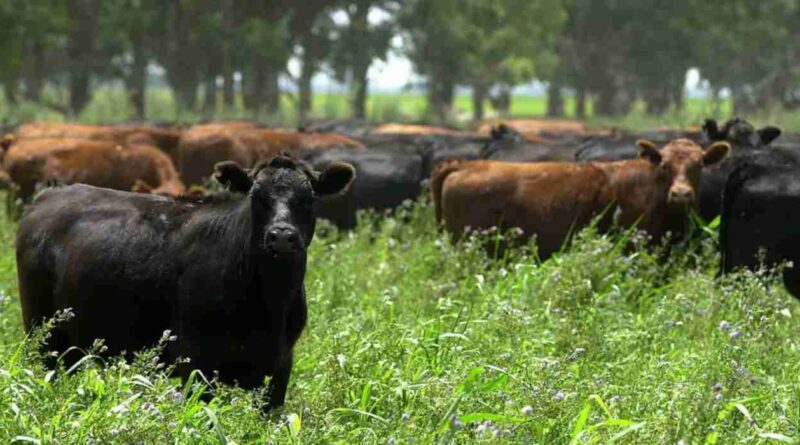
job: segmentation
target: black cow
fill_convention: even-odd
[[[47,190],[39,195],[23,216],[17,238],[17,262],[24,326],[29,330],[62,308],[73,307],[75,319],[54,328],[48,347],[61,352],[72,346],[87,348],[97,338],[104,338],[110,354],[135,351],[154,344],[167,328],[177,334],[177,340],[165,349],[165,360],[188,357],[192,367],[209,375],[218,370],[220,381],[252,389],[263,384],[265,376],[271,376],[268,406],[282,405],[292,366],[292,349],[307,321],[304,282],[307,250],[316,227],[313,212],[315,197],[339,193],[354,179],[353,166],[333,163],[320,173],[288,156],[282,155],[260,163],[248,174],[233,162],[218,163],[216,177],[233,192],[195,200],[122,192],[82,185]],[[180,365],[178,374],[186,379],[191,368]]]
[[[793,262],[794,266],[784,270],[784,282],[790,293],[800,298],[800,169],[795,166],[772,166],[756,163],[750,163],[739,167],[731,173],[724,188],[720,230],[721,272],[729,272],[741,267],[756,269],[761,265],[774,266],[785,261]]]
[[[769,147],[770,143],[782,133],[779,128],[768,126],[757,130],[748,122],[739,118],[735,118],[726,122],[722,128],[718,128],[717,122],[708,118],[702,128],[710,141],[727,140],[733,147],[732,153],[723,162],[702,171],[699,189],[699,214],[705,221],[710,221],[720,214],[722,199],[722,192],[729,175],[740,166],[752,163],[777,166],[794,164],[797,157],[785,150],[779,150]]]
[[[660,146],[665,144],[672,140],[682,138],[689,139],[701,145],[705,145],[708,141],[702,134],[693,132],[683,132],[671,130],[662,131],[628,132],[615,130],[609,136],[596,136],[582,142],[575,151],[574,161],[579,162],[585,162],[616,161],[634,159],[638,158],[637,140],[650,140]]]
[[[373,209],[379,211],[396,208],[407,200],[414,200],[420,196],[422,190],[421,183],[425,177],[426,153],[416,153],[412,151],[399,151],[371,150],[363,151],[333,149],[311,154],[306,158],[316,167],[336,162],[347,162],[355,167],[358,175],[346,193],[319,200],[317,204],[317,216],[328,219],[338,227],[344,229],[350,229],[356,226],[356,211],[362,209]]]
[[[555,135],[558,139],[550,141],[534,142],[525,140],[523,136],[508,126],[501,124],[491,130],[492,139],[486,143],[481,153],[482,159],[512,162],[540,162],[551,161],[572,162],[574,158],[574,150],[580,141],[573,138],[565,138],[561,135]]]

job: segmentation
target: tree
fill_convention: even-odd
[[[414,65],[416,71],[425,76],[428,96],[428,112],[441,121],[448,120],[452,105],[455,87],[460,80],[464,78],[465,64],[462,55],[464,41],[461,14],[462,2],[457,0],[408,0],[399,17],[399,23],[404,31],[405,53]]]
[[[350,99],[352,116],[361,119],[366,118],[366,106],[368,91],[368,72],[370,67],[375,59],[385,59],[395,32],[396,25],[394,20],[400,5],[398,1],[384,0],[355,0],[347,2],[343,10],[347,15],[347,23],[339,28],[333,54],[333,64],[337,76],[341,81],[350,76],[352,90]],[[387,17],[379,23],[370,23],[369,16],[371,11],[380,11]]]
[[[545,76],[553,70],[555,42],[566,17],[560,0],[471,0],[463,5],[459,18],[462,31],[462,55],[464,59],[464,81],[472,87],[474,120],[483,120],[484,103],[490,87],[499,81],[508,85],[513,85],[532,78],[535,73]]]
[[[100,51],[106,53],[106,58],[111,61],[110,68],[106,74],[108,77],[122,79],[127,91],[128,97],[133,107],[135,117],[143,121],[146,117],[145,103],[147,86],[147,71],[149,63],[156,59],[155,42],[164,37],[166,24],[164,20],[167,12],[166,3],[156,0],[106,0],[101,3],[100,18]]]
[[[334,0],[309,0],[294,4],[291,10],[291,16],[289,28],[291,35],[299,49],[300,71],[298,82],[299,96],[298,109],[301,120],[311,111],[313,94],[312,87],[313,76],[318,71],[320,63],[331,48],[330,35],[333,25],[331,18],[325,12],[334,5]]]

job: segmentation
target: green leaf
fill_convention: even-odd
[[[757,437],[768,439],[780,441],[782,442],[793,443],[794,439],[788,436],[778,433],[773,433],[769,432],[767,433],[759,433]]]
[[[578,416],[576,424],[573,430],[571,439],[570,444],[574,444],[578,443],[578,440],[585,427],[587,421],[591,411],[591,402],[587,401],[583,408]]]

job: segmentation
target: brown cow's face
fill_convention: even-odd
[[[670,142],[660,151],[653,142],[641,140],[637,142],[640,152],[640,157],[647,160],[657,166],[660,174],[669,184],[667,202],[671,204],[688,205],[695,204],[701,169],[705,166],[709,166],[718,163],[726,157],[731,148],[727,142],[716,142],[712,144],[705,150],[695,143],[686,139],[679,139]]]

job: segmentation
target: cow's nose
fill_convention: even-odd
[[[684,204],[692,202],[694,197],[694,194],[691,188],[687,187],[673,187],[669,192],[668,200],[672,203]]]
[[[268,230],[266,237],[267,247],[275,251],[284,253],[299,250],[299,236],[297,231],[293,227],[286,225],[281,225],[279,226],[274,226]]]

